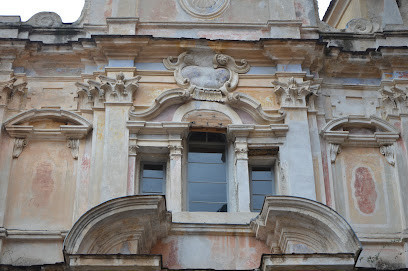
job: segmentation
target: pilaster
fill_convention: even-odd
[[[183,186],[182,175],[182,160],[183,148],[181,144],[181,136],[179,141],[170,142],[169,147],[170,170],[169,179],[166,183],[166,191],[167,207],[169,211],[174,212],[181,212],[183,204],[183,195],[182,190]],[[177,137],[176,135],[172,137]]]
[[[292,196],[296,196],[316,200],[316,191],[314,171],[311,142],[309,125],[308,120],[308,102],[310,98],[317,95],[318,85],[312,84],[312,81],[303,81],[303,78],[287,77],[283,74],[278,77],[278,81],[273,82],[274,86],[274,91],[280,100],[281,108],[286,112],[285,124],[289,125],[289,130],[286,136],[286,140],[280,150],[280,163],[286,166],[285,177],[289,185],[287,193]]]

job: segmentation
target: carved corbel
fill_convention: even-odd
[[[385,145],[380,147],[380,153],[385,156],[386,159],[390,165],[395,166],[395,149],[393,145]]]
[[[78,159],[79,151],[79,139],[68,139],[67,143],[67,147],[71,149],[71,153],[74,159]]]
[[[13,153],[13,158],[18,158],[27,144],[27,139],[23,138],[16,138],[14,142]]]
[[[330,144],[330,155],[331,163],[334,163],[336,161],[337,155],[341,153],[341,146],[338,144]]]

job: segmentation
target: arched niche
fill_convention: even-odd
[[[73,112],[57,109],[32,109],[18,114],[10,118],[4,122],[5,129],[10,136],[15,139],[13,154],[13,158],[18,158],[30,139],[43,141],[48,140],[68,140],[68,146],[71,150],[74,158],[78,159],[79,140],[85,137],[89,133],[92,128],[92,124],[81,116]]]
[[[361,244],[352,228],[345,219],[332,209],[325,205],[308,199],[295,197],[283,196],[274,196],[270,197],[266,197],[261,213],[251,224],[252,228],[256,234],[256,238],[265,241],[272,251],[278,251],[284,254],[300,254],[305,253],[324,254],[335,254],[340,253],[349,254],[353,258],[357,257],[361,249]]]

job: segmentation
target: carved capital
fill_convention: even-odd
[[[120,72],[113,78],[101,75],[95,80],[89,80],[85,83],[79,82],[75,83],[78,89],[77,92],[81,104],[90,103],[92,107],[99,102],[105,102],[103,101],[114,102],[132,102],[135,94],[139,86],[138,82],[142,78],[138,76],[126,79],[124,74]]]
[[[235,146],[235,156],[237,160],[248,160],[248,146],[247,148],[246,144],[240,143],[236,143]]]
[[[390,165],[395,166],[395,149],[393,145],[385,145],[380,147],[380,153],[385,156],[385,157],[387,161]]]
[[[170,151],[170,155],[171,157],[178,156],[182,156],[183,147],[180,145],[168,145],[168,147]]]
[[[79,151],[79,139],[68,139],[67,142],[67,147],[71,149],[71,153],[74,159],[78,159]]]
[[[341,146],[338,144],[330,144],[330,157],[331,163],[334,163],[336,161],[337,155],[341,153]]]
[[[134,145],[130,145],[129,148],[129,155],[134,156],[138,155],[137,154],[137,150],[138,152],[139,146],[135,144]]]
[[[379,88],[379,92],[381,96],[381,104],[383,111],[384,116],[388,115],[393,115],[402,113],[406,112],[403,110],[406,109],[407,97],[407,89],[395,85],[391,86],[383,86],[380,90]]]
[[[279,100],[278,99],[279,104],[283,107],[303,107],[307,106],[307,102],[309,97],[313,96],[317,96],[318,90],[320,89],[320,85],[316,84],[312,86],[312,81],[309,81],[298,83],[294,77],[291,77],[287,83],[279,82],[281,81],[275,81],[271,83],[274,85],[274,93],[278,96]]]
[[[27,140],[24,138],[15,138],[13,150],[13,158],[18,158],[27,144]]]
[[[25,94],[25,90],[27,85],[27,82],[23,82],[17,83],[18,79],[14,77],[7,81],[1,82],[0,83],[0,104],[8,104],[15,98],[19,96],[21,97]]]

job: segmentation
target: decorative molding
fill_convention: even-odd
[[[295,78],[291,77],[287,83],[282,82],[278,81],[273,81],[272,83],[274,86],[274,93],[278,96],[279,100],[279,104],[283,107],[306,107],[309,96],[317,96],[317,93],[320,88],[320,84],[312,84],[313,81],[297,82]]]
[[[21,82],[17,83],[18,79],[16,77],[12,77],[10,80],[6,81],[0,82],[0,104],[4,104],[7,105],[14,97],[19,96],[23,96],[25,93],[27,82]]]
[[[385,156],[386,159],[390,165],[395,166],[395,149],[394,145],[385,145],[380,147],[380,153]]]
[[[71,149],[71,153],[74,159],[78,159],[79,151],[79,139],[68,139],[67,143],[67,147]]]
[[[24,138],[15,138],[13,150],[13,158],[18,158],[27,144],[27,140]]]
[[[172,57],[163,60],[164,66],[169,70],[174,70],[174,76],[176,83],[190,94],[192,99],[207,101],[224,102],[229,92],[235,90],[239,81],[239,74],[248,73],[250,66],[246,60],[242,60],[238,66],[235,59],[230,56],[222,54],[217,54],[208,50],[201,51],[197,51],[185,52],[179,55],[176,59]]]
[[[81,103],[90,103],[93,107],[99,102],[126,102],[131,103],[138,88],[141,76],[132,77],[125,80],[125,76],[123,72],[117,73],[115,78],[111,78],[103,75],[98,76],[98,80],[89,80],[85,83],[79,82],[76,83],[78,96]]]
[[[71,149],[72,155],[74,159],[78,159],[79,145],[79,139],[83,139],[89,133],[92,128],[91,123],[81,116],[69,111],[53,109],[32,109],[13,116],[4,122],[5,129],[10,136],[16,139],[13,152],[13,157],[18,158],[27,143],[27,139],[52,140],[68,140],[67,146]],[[62,123],[58,128],[38,128],[33,125],[30,125],[30,122],[48,121],[54,121]]]
[[[341,153],[341,146],[338,144],[330,144],[330,159],[333,164],[336,161],[337,155]]]
[[[195,17],[202,19],[212,19],[218,16],[224,12],[228,7],[230,3],[230,0],[179,0],[181,7],[189,14]]]
[[[308,249],[311,254],[316,253],[332,254],[343,253],[352,254],[353,259],[357,257],[362,248],[361,244],[353,230],[346,220],[336,212],[327,206],[318,202],[303,198],[284,196],[269,196],[265,198],[263,207],[261,212],[255,220],[251,222],[251,226],[256,235],[256,238],[265,242],[268,247],[273,248],[277,245],[283,254],[301,253],[295,248],[299,245]],[[317,227],[320,230],[316,231]]]

